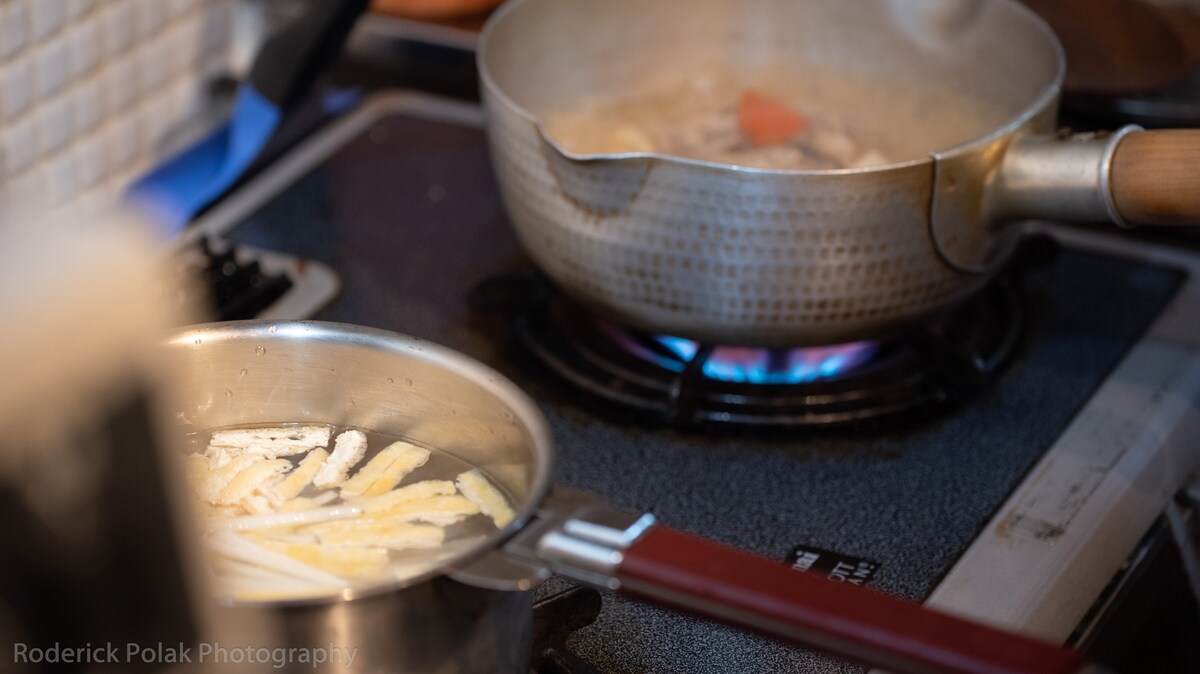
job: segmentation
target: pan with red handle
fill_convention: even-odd
[[[356,649],[355,672],[528,672],[531,588],[552,571],[672,608],[752,630],[900,674],[1073,674],[1086,665],[1078,652],[927,609],[913,602],[792,569],[782,563],[669,529],[647,515],[621,513],[603,503],[550,485],[556,448],[545,417],[526,393],[491,369],[451,349],[387,331],[334,323],[253,321],[209,324],[180,330],[165,341],[163,364],[176,386],[172,418],[187,431],[277,422],[336,423],[403,437],[446,451],[484,472],[508,496],[515,515],[506,526],[448,553],[440,564],[415,575],[392,574],[371,586],[332,587],[328,594],[285,600],[228,601],[232,626],[250,614],[278,622],[282,648],[313,647],[335,643]]]
[[[1097,674],[1101,669],[1087,664],[1077,651],[929,609],[904,599],[794,569],[786,564],[658,524],[652,515],[626,515],[597,502],[567,511],[552,503],[506,546],[506,553],[549,565],[555,572],[642,600],[808,646],[850,660],[886,669],[896,674]]]

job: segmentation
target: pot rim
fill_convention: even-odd
[[[1015,115],[1004,124],[984,134],[949,147],[930,150],[925,157],[875,166],[838,169],[772,169],[714,162],[655,152],[595,153],[576,153],[567,149],[551,135],[541,117],[512,100],[495,81],[488,66],[491,41],[496,28],[521,6],[539,0],[509,0],[490,16],[481,31],[476,52],[476,64],[480,79],[486,91],[497,98],[503,105],[533,125],[541,139],[565,159],[582,164],[644,160],[656,161],[690,168],[716,170],[752,176],[853,176],[886,171],[902,171],[936,162],[938,157],[973,152],[1014,134],[1059,96],[1065,78],[1067,66],[1065,50],[1056,34],[1046,21],[1027,6],[1015,0],[987,0],[1004,4],[1014,11],[1024,14],[1030,25],[1040,31],[1055,53],[1055,76]]]

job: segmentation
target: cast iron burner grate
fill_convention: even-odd
[[[906,334],[878,342],[864,342],[812,350],[750,351],[644,333],[610,324],[565,297],[539,274],[492,276],[474,290],[474,305],[506,314],[521,345],[562,380],[628,415],[631,411],[647,421],[682,426],[719,426],[759,428],[842,427],[920,419],[975,397],[1014,354],[1026,319],[1018,281],[1022,268],[1050,261],[1056,248],[1048,238],[1036,238],[1024,243],[1004,272],[968,303]]]
[[[537,601],[533,607],[533,645],[531,674],[599,674],[599,670],[567,649],[566,642],[572,633],[589,625],[598,617],[602,606],[602,598],[597,590],[584,586],[574,586]]]

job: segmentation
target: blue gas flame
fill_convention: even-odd
[[[835,379],[869,361],[876,351],[876,344],[872,342],[856,342],[837,346],[776,350],[736,347],[716,347],[703,366],[704,375],[715,380],[734,383],[763,384],[799,384]],[[699,353],[700,345],[695,341],[669,336],[660,336],[655,338],[665,349],[685,363],[690,361]]]

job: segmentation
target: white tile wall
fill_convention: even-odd
[[[75,167],[78,188],[82,190],[97,186],[103,179],[107,171],[108,156],[106,152],[106,146],[100,134],[93,134],[76,145],[70,156],[71,165]]]
[[[233,44],[234,0],[0,0],[0,208],[10,201],[62,203],[80,199],[96,204],[116,197],[130,181],[154,163],[160,136],[188,114],[205,79],[226,69]]]
[[[74,126],[71,107],[64,96],[59,96],[40,105],[35,120],[37,121],[39,144],[39,154],[41,158],[48,159],[60,154],[68,148],[74,138]]]
[[[28,5],[24,2],[14,1],[7,4],[0,12],[0,58],[7,59],[13,57],[22,51],[28,42],[29,38],[30,24],[28,13]]]
[[[109,122],[103,136],[112,169],[116,172],[128,170],[128,166],[133,164],[138,154],[139,120],[135,114],[127,114],[119,117]]]
[[[3,142],[2,149],[5,160],[5,179],[11,179],[34,167],[39,157],[37,131],[34,117],[30,115],[24,117],[13,123],[5,125],[3,133]]]
[[[69,78],[66,43],[64,39],[57,39],[45,43],[34,52],[35,78],[37,85],[36,93],[39,99],[46,99],[60,92],[67,83]]]
[[[64,40],[68,54],[71,80],[82,80],[100,65],[100,45],[99,28],[97,22],[82,21],[72,28]]]
[[[139,95],[139,81],[136,71],[136,62],[130,55],[123,58],[118,58],[104,67],[101,76],[101,85],[104,91],[105,111],[106,116],[111,117],[118,116],[131,106]]]
[[[136,26],[138,38],[145,40],[151,38],[160,30],[166,19],[167,4],[161,0],[134,0],[135,8]]]
[[[6,180],[4,194],[5,200],[20,200],[22,203],[44,201],[44,196],[42,189],[42,171],[36,166]]]
[[[66,0],[10,0],[16,2],[25,2],[30,5],[32,12],[33,36],[36,41],[43,42],[54,36],[64,26],[66,17]]]
[[[3,110],[3,115],[6,121],[10,122],[15,120],[27,112],[33,104],[34,100],[33,70],[30,57],[18,59],[0,66],[0,106]]]
[[[84,136],[90,135],[101,123],[104,119],[105,101],[102,90],[100,78],[92,78],[83,81],[71,91],[67,95],[71,102],[74,122],[76,132]]]
[[[130,45],[134,38],[134,6],[130,0],[110,0],[103,3],[100,9],[102,13],[101,20],[101,27],[105,48],[105,58],[113,58],[120,56]]]
[[[77,182],[75,173],[69,153],[59,153],[45,160],[42,167],[46,202],[53,204],[62,204],[73,198],[77,192]]]
[[[67,5],[67,22],[74,22],[93,8],[95,4],[94,0],[68,0]]]

